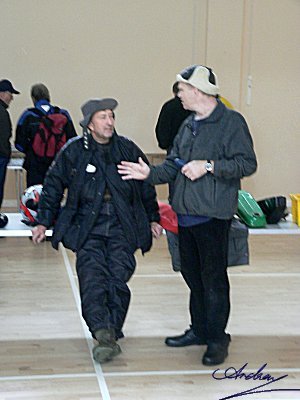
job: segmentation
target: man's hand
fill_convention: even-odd
[[[156,222],[151,222],[151,228],[152,234],[155,239],[158,239],[162,233],[163,229],[161,225],[160,225]]]
[[[207,174],[207,170],[205,169],[205,165],[207,162],[207,160],[194,160],[189,162],[182,167],[181,171],[186,177],[192,181],[196,181],[195,180],[200,178],[206,174]],[[212,164],[213,166],[213,162],[211,162]]]
[[[137,180],[144,180],[148,177],[150,173],[150,169],[148,165],[143,161],[141,157],[139,157],[138,162],[139,163],[134,163],[126,161],[122,161],[118,166],[118,170],[119,174],[123,175],[122,178],[124,180],[136,179]]]
[[[38,225],[32,229],[32,240],[34,244],[37,244],[42,242],[46,237],[45,233],[47,228],[45,226],[41,225]]]

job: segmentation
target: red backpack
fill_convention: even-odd
[[[42,158],[46,161],[52,161],[57,153],[63,146],[67,140],[66,129],[65,129],[68,122],[68,118],[58,110],[51,114],[42,116],[36,132],[34,135],[32,143],[32,150],[38,157]]]

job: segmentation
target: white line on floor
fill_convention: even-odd
[[[209,370],[188,370],[184,371],[180,370],[176,371],[142,371],[122,372],[111,372],[105,373],[105,376],[154,376],[177,375],[211,375],[215,371],[217,367],[215,369]],[[284,369],[268,368],[268,373],[275,373],[279,374],[286,373],[300,373],[300,368],[288,368]],[[252,372],[257,372],[257,369],[247,369],[247,373]],[[222,373],[222,369],[220,367],[221,371]]]
[[[74,277],[72,268],[66,251],[64,247],[60,244],[60,249],[62,253],[64,261],[65,266],[67,271],[71,286],[74,297],[79,314],[81,322],[90,352],[91,358],[93,363],[102,397],[102,400],[111,400],[107,385],[100,364],[96,363],[95,362],[92,355],[93,344],[93,340],[89,331],[86,324],[81,315],[81,302],[80,297],[76,283]]]
[[[119,371],[102,373],[106,377],[120,377],[153,376],[159,376],[182,375],[211,375],[216,370],[214,369],[210,370],[191,370],[161,371],[131,371],[125,372]],[[34,380],[44,380],[67,379],[84,379],[94,377],[96,376],[96,373],[82,373],[80,374],[64,374],[42,375],[11,376],[4,377],[0,377],[0,381],[11,381]],[[276,368],[268,368],[268,373],[281,374],[285,374],[300,373],[300,368],[282,368],[284,369]],[[257,372],[257,369],[247,369],[247,372]]]
[[[238,273],[230,273],[229,271],[229,277],[248,277],[246,278],[253,277],[263,277],[267,278],[272,277],[300,277],[300,273],[247,273],[242,273],[244,272]],[[133,279],[140,278],[182,278],[181,274],[150,274],[138,274],[138,273],[134,275]]]

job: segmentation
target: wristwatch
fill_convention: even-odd
[[[207,172],[207,173],[211,173],[213,169],[213,166],[210,160],[206,160],[208,161],[205,163],[205,168]]]

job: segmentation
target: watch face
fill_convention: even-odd
[[[211,172],[212,170],[212,164],[208,162],[205,164],[205,170],[206,168],[207,172]]]

